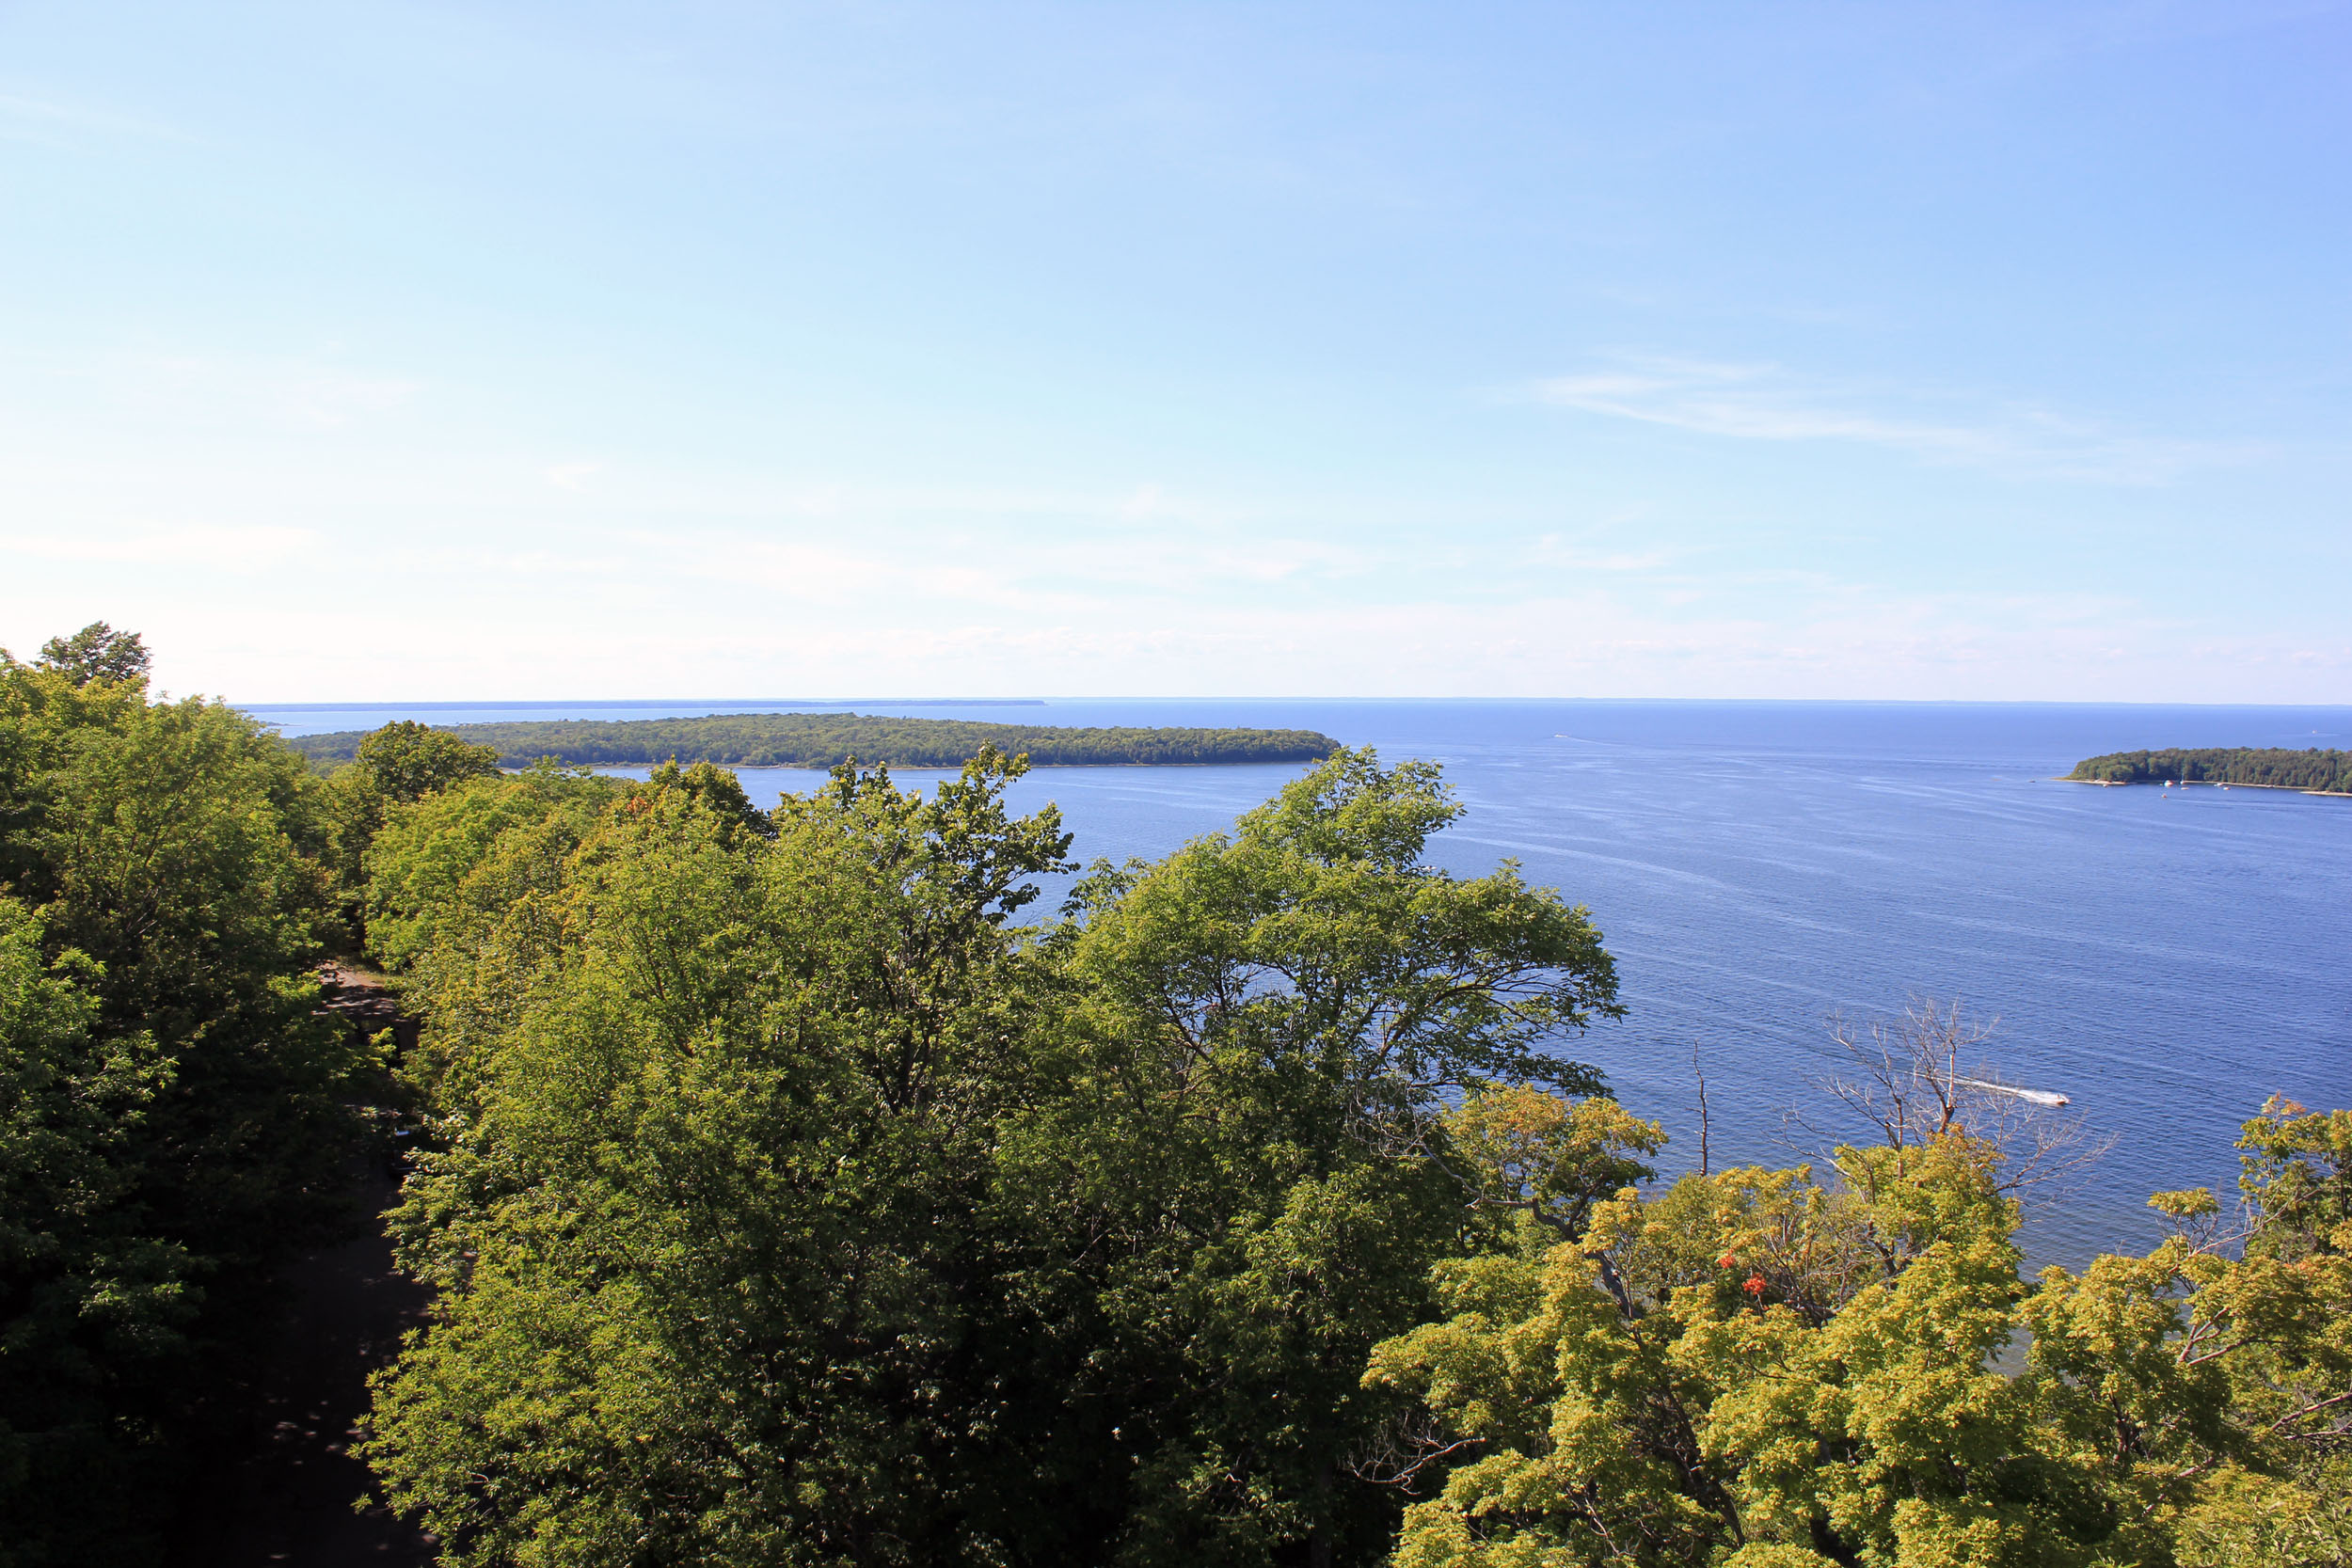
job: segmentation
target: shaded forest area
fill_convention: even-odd
[[[350,1162],[390,1159],[403,1177],[384,1227],[432,1307],[373,1385],[361,1457],[375,1490],[452,1566],[1403,1568],[2341,1564],[2352,1556],[2352,1116],[2272,1101],[2243,1126],[2239,1191],[2155,1194],[2171,1233],[2151,1251],[2026,1276],[2016,1240],[2023,1200],[2082,1156],[2078,1127],[2002,1093],[1958,1011],[1922,1012],[1851,1041],[1838,1136],[1806,1163],[1657,1174],[1665,1138],[1573,1053],[1581,1031],[1621,1011],[1614,967],[1588,911],[1503,866],[1464,877],[1426,854],[1460,812],[1434,766],[1341,750],[1232,826],[1154,861],[1087,867],[1059,919],[1017,926],[1038,875],[1071,867],[1057,814],[1007,809],[1022,763],[987,749],[927,796],[847,766],[766,813],[724,768],[668,763],[639,783],[545,762],[507,774],[494,750],[412,723],[373,731],[330,778],[232,708],[150,701],[137,641],[96,627],[0,668],[0,1556],[8,1568],[157,1562],[231,1474],[236,1425],[271,1386],[290,1268],[358,1235]],[[415,1034],[350,1028],[318,970],[335,953],[361,953],[390,974]]]
[[[2080,761],[2067,777],[2077,781],[2114,784],[2159,784],[2172,781],[2255,785],[2330,793],[2352,793],[2352,751],[2214,748],[2145,751],[2107,754]]]
[[[517,769],[544,757],[567,765],[620,766],[707,762],[723,766],[830,768],[853,758],[864,765],[952,769],[988,747],[1009,755],[1025,755],[1033,767],[1319,762],[1334,753],[1339,743],[1316,732],[1292,729],[1095,727],[1020,725],[834,713],[792,713],[630,721],[580,720],[453,725],[440,728],[467,743],[490,747],[502,767]],[[368,732],[338,732],[293,738],[289,744],[308,757],[329,764],[352,760]]]

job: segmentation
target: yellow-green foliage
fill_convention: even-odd
[[[2345,1206],[2352,1119],[2275,1106],[2245,1128],[2247,1232],[2227,1245],[2209,1193],[2159,1195],[2181,1230],[2145,1258],[2103,1257],[2078,1276],[2054,1268],[2031,1290],[2019,1278],[2013,1206],[1999,1191],[1997,1151],[1957,1132],[1901,1148],[1839,1148],[1832,1182],[1801,1169],[1689,1176],[1654,1198],[1628,1191],[1596,1209],[1588,1235],[1533,1258],[1468,1258],[1438,1271],[1447,1317],[1379,1346],[1366,1382],[1412,1393],[1432,1420],[1416,1434],[1425,1464],[1395,1560],[1410,1568],[1604,1563],[1848,1564],[1920,1568],[1964,1564],[2339,1563],[2351,1538],[2342,1454],[2352,1396],[2352,1229]],[[2002,1370],[2001,1357],[2031,1338],[2022,1371]]]

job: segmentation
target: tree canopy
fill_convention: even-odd
[[[861,1563],[1919,1565],[2338,1562],[2352,1538],[2343,1490],[2352,1429],[2352,1225],[2344,1218],[2352,1120],[2277,1105],[2247,1126],[2243,1226],[2225,1228],[2211,1194],[2158,1195],[2181,1232],[2153,1253],[2025,1278],[2016,1243],[2020,1184],[2054,1148],[1976,1087],[1955,1014],[1878,1084],[1907,1107],[1811,1165],[1712,1171],[1655,1183],[1662,1130],[1622,1108],[1563,1044],[1616,1010],[1614,971],[1586,913],[1502,868],[1467,879],[1435,870],[1423,852],[1456,812],[1433,768],[1343,751],[1234,825],[1156,862],[1091,867],[1056,921],[1014,927],[1025,882],[1066,852],[1057,819],[1008,816],[1001,790],[1020,766],[986,753],[932,800],[850,768],[767,820],[684,768],[596,802],[556,775],[470,784],[394,813],[377,849],[385,958],[407,965],[431,1022],[417,1069],[446,1121],[397,1218],[405,1257],[442,1291],[439,1319],[379,1381],[372,1463],[457,1562]]]
[[[2211,748],[2160,750],[2110,753],[2079,762],[2067,777],[2078,781],[2115,784],[2147,784],[2171,781],[2257,785],[2332,793],[2352,793],[2352,752],[2317,749]]]
[[[341,1171],[361,1131],[346,1101],[371,1061],[349,1034],[316,1016],[311,963],[334,943],[325,791],[297,756],[243,714],[203,701],[149,702],[136,641],[100,626],[34,668],[0,658],[0,1560],[11,1567],[151,1561],[177,1501],[218,1432],[223,1389],[258,1354],[271,1265],[348,1220]]]
[[[573,765],[622,766],[704,762],[725,766],[829,768],[853,759],[864,764],[955,769],[984,747],[1028,758],[1032,766],[1172,765],[1309,762],[1330,756],[1338,743],[1317,732],[1290,729],[1022,725],[822,712],[626,721],[578,720],[450,725],[438,732],[490,748],[503,767],[519,768],[544,756]],[[324,765],[357,757],[372,732],[339,732],[296,737],[290,744]]]
[[[41,647],[39,665],[63,676],[78,688],[96,682],[118,683],[143,680],[149,673],[151,657],[138,634],[116,631],[103,621],[92,623],[72,635],[52,638]]]
[[[2243,1127],[2235,1203],[2196,1188],[2153,1197],[2171,1232],[2150,1251],[2024,1274],[2019,1195],[2080,1151],[1979,1070],[1957,1010],[1848,1042],[1864,1075],[1837,1091],[1862,1129],[1805,1164],[1658,1175],[1666,1140],[1577,1054],[1580,1033],[1620,1013],[1615,967],[1588,911],[1502,863],[1478,877],[1441,870],[1428,850],[1459,812],[1434,766],[1340,749],[1233,825],[1154,861],[1087,866],[1059,911],[1036,919],[1037,878],[1076,870],[1058,815],[1007,806],[1025,762],[985,746],[929,795],[854,765],[763,812],[725,768],[671,759],[639,784],[546,759],[504,772],[494,750],[417,724],[373,733],[328,779],[259,724],[217,704],[156,702],[107,628],[33,667],[0,655],[0,1568],[152,1562],[234,1422],[237,1380],[268,1354],[272,1271],[356,1219],[341,1196],[373,1100],[421,1107],[424,1129],[389,1227],[436,1307],[376,1379],[364,1454],[390,1502],[430,1528],[451,1568],[972,1564],[974,1568],[2185,1568],[2352,1562],[2352,1117],[2273,1101]],[[422,1034],[400,1057],[321,1015],[314,962],[336,952],[391,971]]]
[[[854,769],[784,807],[765,836],[683,776],[565,823],[548,783],[480,784],[394,813],[375,853],[380,952],[414,974],[430,1020],[425,1069],[449,1131],[400,1212],[404,1254],[443,1290],[441,1318],[381,1384],[373,1460],[463,1562],[604,1555],[643,1538],[680,1560],[1260,1560],[1376,1553],[1395,1513],[1387,1494],[1347,1481],[1343,1465],[1383,1413],[1359,1387],[1365,1354],[1426,1305],[1426,1272],[1465,1237],[1460,1181],[1422,1156],[1450,1092],[1494,1072],[1594,1086],[1555,1042],[1613,1007],[1613,974],[1586,916],[1504,871],[1465,881],[1427,866],[1422,846],[1454,813],[1431,769],[1344,752],[1238,825],[1156,865],[1096,866],[1062,920],[1027,931],[1008,923],[1068,845],[1052,813],[1009,816],[1000,793],[1020,766],[988,752],[929,800]],[[421,943],[398,922],[469,911]]]
[[[1394,1560],[1403,1568],[1585,1561],[1787,1568],[1859,1565],[2342,1563],[2352,1550],[2346,1415],[2352,1402],[2352,1231],[2343,1218],[2352,1118],[2279,1103],[2245,1125],[2242,1231],[2225,1235],[2210,1191],[2157,1194],[2177,1232],[2146,1257],[2102,1257],[2079,1275],[2053,1266],[2032,1284],[2019,1277],[2015,1201],[2001,1192],[1999,1148],[1959,1129],[1903,1145],[1838,1148],[1828,1181],[1809,1168],[1729,1170],[1601,1203],[1579,1241],[1464,1258],[1438,1270],[1445,1315],[1375,1349],[1367,1383],[1411,1392],[1424,1414],[1389,1458],[1386,1475],[1415,1492]]]

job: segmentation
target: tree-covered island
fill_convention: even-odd
[[[672,760],[725,766],[829,768],[848,760],[880,766],[954,768],[987,747],[1008,755],[1025,755],[1035,767],[1143,765],[1152,766],[1311,762],[1330,757],[1339,742],[1317,732],[1295,729],[1023,725],[837,713],[782,713],[626,721],[578,720],[500,722],[435,726],[471,744],[491,747],[504,768],[522,768],[545,756],[571,766],[647,766]],[[370,731],[351,731],[294,737],[288,744],[315,762],[330,766],[353,760]]]
[[[2352,794],[2352,751],[2238,748],[2174,749],[2106,753],[2079,762],[2066,778],[2074,782],[2132,784],[2178,782],[2262,786],[2332,794]]]

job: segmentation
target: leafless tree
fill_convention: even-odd
[[[1822,1085],[1831,1097],[1891,1147],[1903,1148],[1955,1132],[1993,1144],[2003,1154],[2001,1190],[2051,1197],[2106,1152],[2114,1140],[2093,1136],[2084,1117],[2069,1109],[2065,1096],[2010,1083],[1990,1061],[1986,1048],[1997,1031],[1998,1018],[1980,1023],[1967,1016],[1963,1003],[1919,1000],[1897,1019],[1873,1021],[1863,1029],[1836,1019],[1831,1032],[1846,1061]]]
[[[1693,1041],[1692,1048],[1692,1061],[1697,1090],[1697,1110],[1699,1120],[1699,1173],[1703,1178],[1712,1173],[1709,1144],[1711,1132],[1706,1078],[1697,1043]]]

